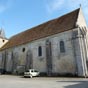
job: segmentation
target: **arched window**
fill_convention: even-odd
[[[4,42],[5,42],[5,40],[1,40]]]
[[[38,56],[42,56],[42,47],[40,45],[38,48]]]
[[[22,52],[25,52],[25,48],[24,49],[23,47]]]
[[[65,48],[64,41],[60,41],[60,51],[61,53],[65,53]]]

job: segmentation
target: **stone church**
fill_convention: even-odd
[[[19,73],[32,68],[37,70],[42,73],[45,73],[50,76],[51,75],[63,75],[70,74],[80,76],[84,76],[82,77],[88,76],[88,30],[84,16],[81,8],[79,8],[58,18],[54,19],[42,24],[15,35],[10,38],[0,49],[0,68],[5,70],[7,72],[14,73],[19,72]],[[2,44],[1,41],[4,42],[3,40],[0,40],[0,44]],[[0,39],[2,39],[1,36]]]

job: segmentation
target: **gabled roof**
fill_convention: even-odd
[[[14,37],[11,37],[7,43],[7,44],[4,45],[1,49],[1,50],[10,48],[16,46],[24,44],[29,42],[43,38],[49,36],[59,33],[66,31],[71,30],[74,28],[75,28],[76,20],[77,22],[78,14],[80,9],[78,9],[76,10],[71,12],[56,19],[49,21],[38,26],[27,30],[18,34],[13,36]]]

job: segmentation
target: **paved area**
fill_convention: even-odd
[[[24,78],[20,76],[5,75],[0,75],[0,88],[88,88],[88,78],[67,78],[53,77],[42,77],[28,78]]]

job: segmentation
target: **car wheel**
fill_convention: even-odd
[[[32,78],[32,75],[30,75],[30,78]]]
[[[25,75],[24,78],[27,78]]]

